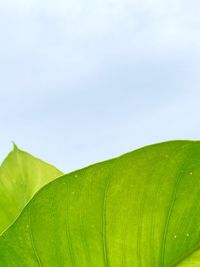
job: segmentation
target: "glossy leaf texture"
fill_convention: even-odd
[[[0,168],[0,234],[6,229],[14,222],[21,212],[26,205],[37,191],[43,186],[57,177],[62,175],[63,173],[54,167],[49,164],[44,162],[21,150],[14,144],[14,149],[9,154],[2,164]]]
[[[0,239],[0,267],[34,267],[38,266],[51,267],[61,266],[65,267],[170,267],[174,266],[185,267],[200,267],[200,255],[199,251],[200,231],[200,142],[184,141],[173,141],[149,146],[108,161],[96,164],[69,174],[57,179],[38,192],[15,223],[4,234]]]

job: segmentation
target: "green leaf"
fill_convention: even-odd
[[[14,145],[14,149],[9,154],[2,164],[0,168],[0,233],[1,233],[12,224],[21,212],[26,205],[37,191],[43,186],[57,177],[63,175],[60,171],[54,167],[36,158],[25,152],[18,149],[16,145]]]
[[[91,166],[64,176],[50,183],[37,193],[18,219],[3,235],[0,240],[0,267],[34,267],[38,266],[51,267],[151,267],[167,267],[176,266],[185,267],[200,266],[200,255],[199,251],[200,231],[200,142],[180,141],[173,141],[143,148],[114,159]]]

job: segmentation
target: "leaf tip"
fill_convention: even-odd
[[[13,141],[12,140],[13,148],[14,152],[15,150],[19,150],[19,149],[15,142]]]

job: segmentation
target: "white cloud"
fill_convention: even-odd
[[[199,55],[200,37],[199,32],[200,24],[199,11],[200,3],[194,0],[189,1],[183,0],[148,0],[144,1],[134,0],[100,0],[96,1],[86,0],[70,0],[66,1],[38,0],[1,0],[0,5],[0,71],[1,75],[0,84],[1,91],[0,102],[1,135],[0,142],[3,153],[9,146],[8,141],[13,139],[39,155],[44,156],[47,152],[50,161],[54,162],[54,156],[58,147],[62,152],[56,162],[64,167],[65,153],[69,155],[69,166],[78,167],[80,161],[83,165],[96,160],[123,152],[134,144],[136,146],[162,139],[173,138],[173,133],[181,138],[186,132],[188,137],[194,138],[193,129],[198,132],[194,125],[194,118],[191,122],[184,109],[185,105],[189,104],[193,118],[198,110],[197,102],[193,103],[198,97],[200,59]],[[180,121],[181,115],[180,111],[184,113],[185,120],[190,124],[190,129],[186,129],[187,123]],[[161,126],[155,134],[156,125]],[[175,101],[181,101],[178,106]],[[112,152],[106,154],[106,149]],[[190,89],[190,99],[188,93]]]

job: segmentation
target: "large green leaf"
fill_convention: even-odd
[[[127,154],[115,159],[97,164],[64,176],[45,186],[32,200],[15,223],[0,239],[0,267],[34,267],[38,266],[51,267],[161,267],[179,266],[184,267],[200,266],[200,254],[198,250],[200,238],[200,142],[174,141],[146,147]]]
[[[51,181],[57,177],[63,175],[60,171],[54,167],[36,158],[25,152],[18,149],[16,145],[14,145],[14,149],[9,154],[2,164],[0,168],[0,233],[2,233],[7,227],[11,225],[22,210],[33,196],[42,186]]]

